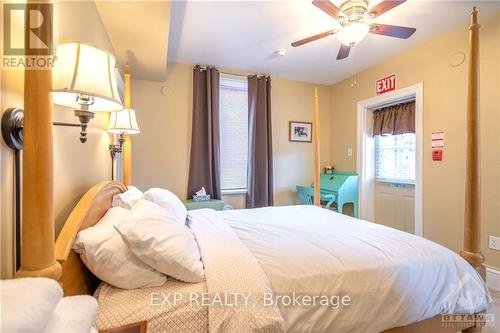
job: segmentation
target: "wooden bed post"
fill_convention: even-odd
[[[314,151],[314,206],[320,206],[320,146],[320,142],[319,119],[319,104],[317,88],[315,88],[314,105],[313,129]]]
[[[125,141],[123,147],[123,183],[127,186],[132,185],[132,160],[131,135],[124,135]],[[124,84],[124,108],[131,108],[131,80],[130,69],[128,64],[125,65]]]
[[[480,111],[479,80],[480,71],[479,64],[479,31],[480,25],[478,24],[476,7],[474,7],[471,16],[471,25],[469,29],[469,52],[468,75],[467,116],[466,166],[465,210],[464,233],[464,248],[460,255],[467,260],[480,274],[485,279],[484,257],[481,252],[481,230],[480,226],[481,220],[480,199],[481,195],[480,190]]]
[[[22,241],[21,266],[15,277],[48,277],[58,280],[61,274],[61,266],[55,261],[54,245],[53,179],[52,102],[51,98],[52,82],[52,72],[51,67],[37,69],[24,69],[24,140],[22,173],[23,177],[22,196]],[[26,34],[25,45],[28,50],[30,43],[30,35]],[[28,1],[31,5],[36,6],[41,3],[34,1]],[[42,28],[51,26],[45,23]],[[51,34],[51,30],[45,32]]]

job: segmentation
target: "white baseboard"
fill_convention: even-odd
[[[489,267],[486,267],[486,283],[488,287],[489,288],[498,291],[500,291],[500,271],[493,269]]]

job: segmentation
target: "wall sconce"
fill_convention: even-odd
[[[117,153],[121,153],[123,149],[123,145],[125,142],[124,134],[130,134],[132,135],[141,133],[139,129],[135,114],[135,110],[126,108],[121,111],[111,113],[111,115],[107,131],[111,133],[119,135],[118,144],[110,144],[109,147],[112,159],[112,179],[114,178],[113,169],[114,160]]]
[[[78,42],[59,43],[57,49],[53,72],[53,86],[52,95],[53,103],[73,108],[76,116],[79,120],[81,129],[80,136],[80,142],[85,143],[87,139],[87,127],[89,122],[94,116],[94,112],[111,112],[123,110],[123,106],[118,93],[115,66],[116,61],[113,55],[103,50]]]

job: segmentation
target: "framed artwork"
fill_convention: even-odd
[[[290,121],[289,124],[289,141],[294,142],[312,142],[312,123],[310,122],[306,122]]]

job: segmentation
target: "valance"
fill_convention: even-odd
[[[412,102],[396,104],[373,111],[373,136],[380,135],[395,135],[407,133],[415,133],[415,103],[413,100]]]

